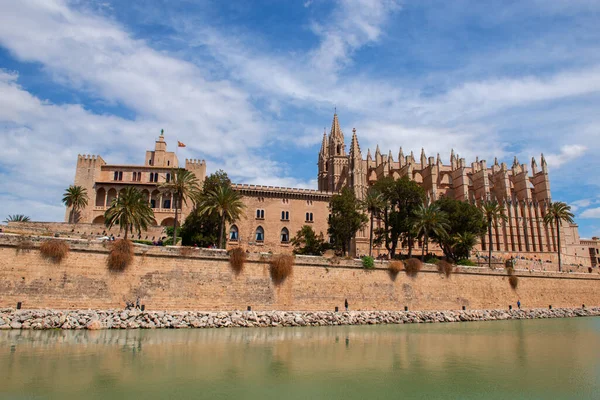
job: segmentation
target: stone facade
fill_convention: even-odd
[[[363,158],[356,130],[353,129],[349,150],[336,113],[328,136],[325,132],[318,158],[318,190],[235,184],[234,188],[242,193],[246,208],[244,217],[227,228],[228,247],[242,246],[255,251],[288,252],[292,250],[290,240],[303,225],[310,225],[327,239],[327,225],[330,197],[345,187],[351,187],[359,199],[363,198],[369,186],[384,177],[406,177],[420,183],[431,201],[443,196],[476,203],[486,200],[496,200],[505,205],[509,219],[493,227],[493,251],[498,258],[520,257],[536,262],[551,263],[556,261],[557,237],[554,226],[545,226],[542,220],[551,197],[548,167],[543,154],[539,162],[533,158],[530,165],[519,163],[516,157],[511,167],[496,160],[489,168],[485,160],[477,159],[468,166],[465,159],[451,151],[449,164],[442,163],[440,155],[427,157],[423,148],[418,161],[412,152],[406,156],[400,147],[396,159],[390,150],[386,156],[377,148],[373,157],[370,152]],[[156,226],[173,225],[174,207],[172,195],[159,190],[159,184],[169,179],[172,169],[180,166],[175,152],[167,152],[167,145],[161,132],[153,151],[147,151],[143,165],[109,165],[99,156],[79,155],[74,184],[86,187],[90,196],[90,205],[79,213],[79,222],[97,224],[104,223],[103,215],[111,202],[125,186],[134,185],[141,189],[154,209]],[[561,226],[563,261],[566,265],[598,266],[597,241],[580,241],[577,224]],[[368,254],[368,227],[357,233],[352,250],[354,254]],[[206,162],[197,160],[186,160],[184,168],[193,172],[202,182],[206,174]],[[488,247],[487,236],[483,236],[474,253],[485,253]],[[191,210],[191,201],[180,210],[182,222]],[[71,212],[68,208],[64,217],[68,221]],[[381,248],[377,248],[375,254],[385,251]],[[431,244],[430,250],[440,252]]]
[[[193,249],[136,245],[133,263],[123,272],[111,272],[107,266],[108,245],[80,240],[68,240],[71,252],[58,264],[44,259],[38,250],[41,239],[31,238],[28,246],[21,246],[22,237],[0,234],[0,308],[13,307],[20,301],[25,309],[99,309],[122,308],[126,300],[134,301],[139,297],[148,310],[190,310],[219,311],[246,310],[249,305],[254,310],[295,310],[316,311],[342,309],[346,298],[352,310],[404,310],[405,305],[411,310],[459,310],[464,306],[468,309],[507,309],[509,304],[515,305],[519,298],[524,308],[573,307],[592,307],[600,305],[600,273],[562,273],[535,271],[517,268],[515,274],[519,278],[517,290],[511,289],[505,270],[459,266],[450,277],[440,274],[434,265],[425,265],[414,279],[401,272],[396,276],[389,275],[386,262],[377,262],[374,270],[365,270],[358,260],[329,260],[321,257],[296,256],[292,274],[280,285],[274,285],[269,273],[269,254],[249,254],[242,273],[236,274],[230,267],[227,256],[223,250]]]
[[[155,144],[155,149],[146,152],[144,165],[123,165],[107,164],[101,156],[91,155],[78,155],[74,184],[86,188],[90,200],[88,206],[79,212],[77,222],[97,224],[104,224],[104,213],[109,208],[112,201],[127,186],[135,186],[145,195],[154,212],[156,226],[172,226],[174,220],[175,206],[172,194],[159,189],[159,185],[171,179],[172,170],[179,167],[179,162],[175,153],[167,151],[167,145],[162,132]],[[184,168],[194,173],[200,182],[204,180],[206,173],[206,163],[202,160],[186,159]],[[191,202],[179,206],[184,218],[191,210]],[[66,208],[65,221],[70,223],[70,208]]]

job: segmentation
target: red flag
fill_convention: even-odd
[[[185,147],[187,146],[183,143],[179,141],[178,142],[178,147]]]

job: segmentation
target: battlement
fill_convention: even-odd
[[[268,192],[281,194],[300,195],[315,195],[330,198],[334,193],[312,189],[296,188],[283,187],[275,186],[257,185],[251,184],[232,184],[233,189],[241,191],[250,192]]]
[[[191,165],[203,166],[207,164],[206,163],[205,160],[197,159],[185,159],[185,164],[186,166]]]
[[[106,163],[102,158],[101,156],[97,155],[82,154],[78,154],[78,156],[77,161],[78,165],[83,164],[94,164],[97,162],[101,165],[105,165]]]

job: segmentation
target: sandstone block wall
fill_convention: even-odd
[[[402,310],[406,305],[412,310],[455,310],[465,306],[469,309],[506,308],[520,300],[524,307],[575,307],[600,305],[600,275],[595,274],[516,271],[520,281],[517,290],[512,290],[504,271],[492,271],[486,268],[461,268],[449,278],[439,274],[434,267],[425,267],[416,278],[409,278],[402,272],[393,279],[385,268],[386,264],[377,264],[378,269],[368,271],[360,268],[360,263],[352,260],[343,260],[336,264],[319,257],[297,257],[293,273],[281,286],[275,286],[270,278],[267,254],[251,254],[242,274],[234,275],[222,251],[215,251],[137,246],[134,263],[124,272],[109,272],[106,265],[107,249],[98,244],[70,241],[71,252],[59,265],[41,258],[36,242],[31,250],[19,250],[17,246],[21,238],[0,234],[0,307],[13,307],[20,300],[25,308],[83,309],[88,308],[103,309],[123,307],[125,300],[135,300],[138,296],[149,310],[245,310],[248,305],[255,310],[331,310],[336,306],[342,308],[346,297],[354,310]]]

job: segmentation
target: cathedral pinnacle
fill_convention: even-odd
[[[330,135],[330,140],[333,139],[337,139],[342,141],[343,143],[344,138],[343,133],[340,127],[338,119],[337,113],[335,113],[333,118],[331,130]]]
[[[353,133],[351,142],[350,155],[353,157],[357,157],[362,158],[361,155],[360,147],[358,141],[355,128],[354,127],[352,131]]]

